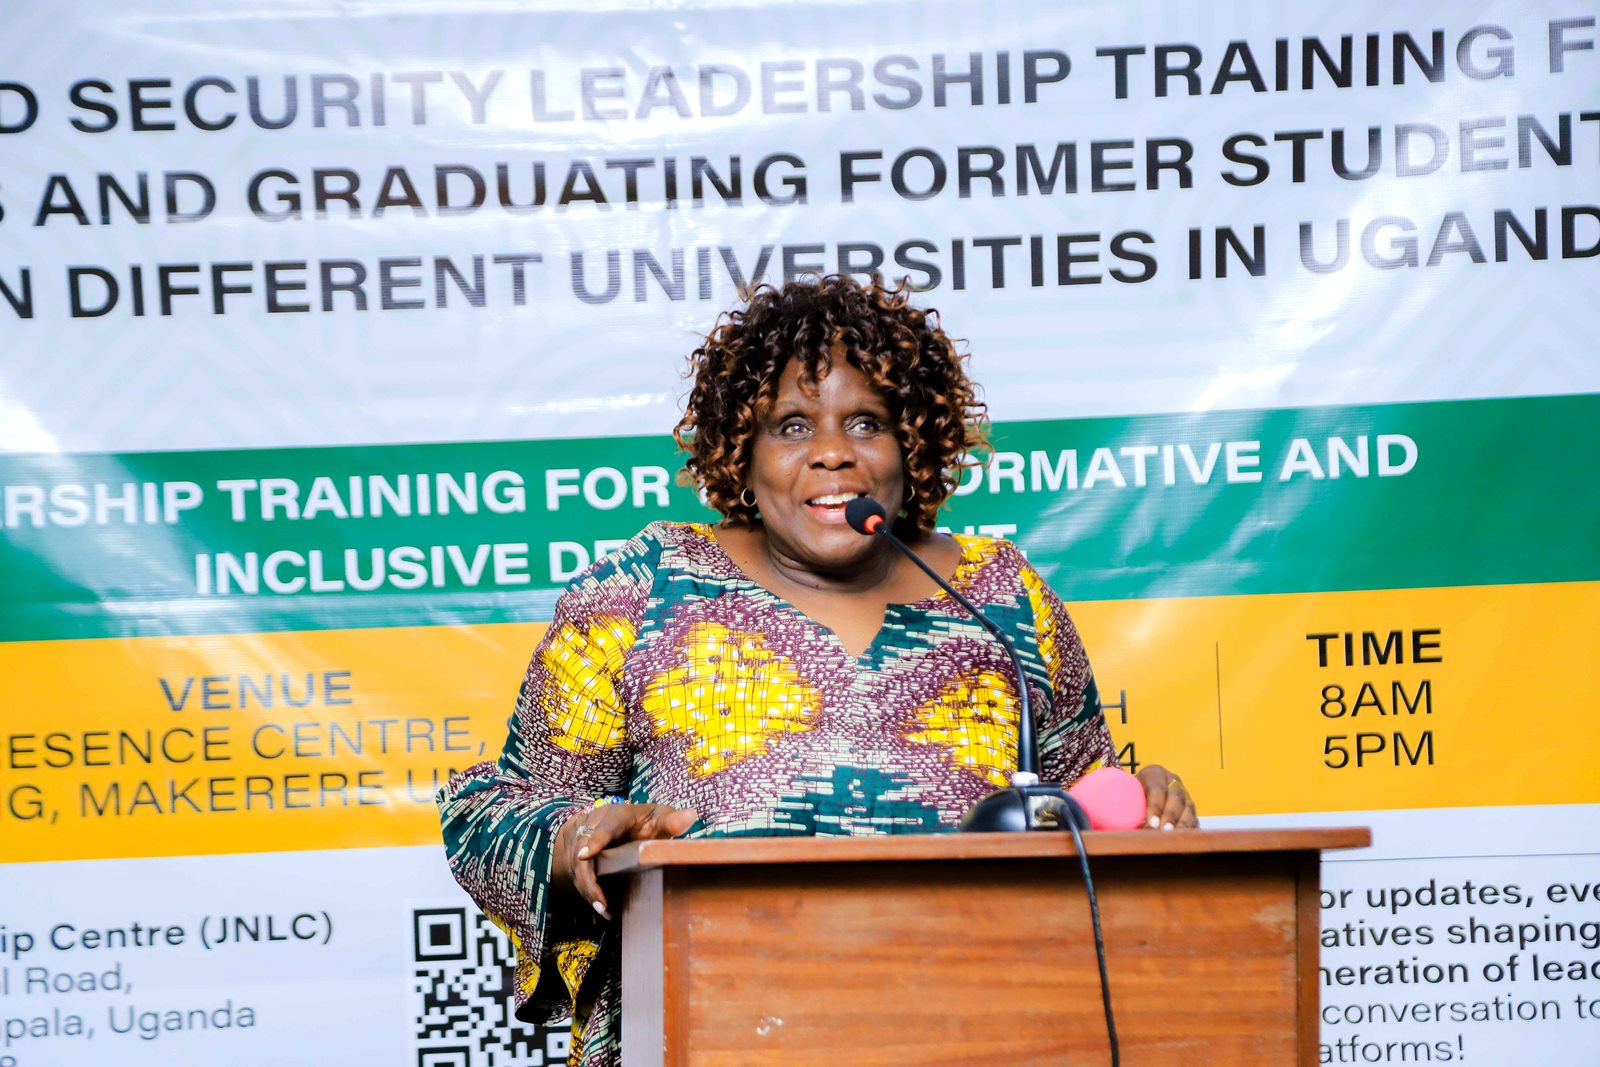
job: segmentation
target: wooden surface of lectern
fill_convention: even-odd
[[[678,840],[631,843],[601,855],[608,895],[622,891],[623,1049],[625,1065],[856,1065],[1110,1063],[1088,905],[1073,839],[1066,833]],[[1099,899],[1122,1060],[1129,1066],[1315,1064],[1318,1056],[1319,852],[1370,844],[1368,829],[1095,833],[1084,839]]]

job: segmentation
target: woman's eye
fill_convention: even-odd
[[[801,419],[788,419],[779,424],[778,433],[783,436],[801,436],[807,431],[807,424]]]
[[[881,432],[883,427],[881,420],[873,416],[862,416],[855,419],[854,426],[857,432],[871,434]]]

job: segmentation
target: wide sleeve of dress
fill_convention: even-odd
[[[485,914],[508,934],[517,952],[514,993],[520,1019],[550,1022],[570,1013],[601,936],[602,924],[581,897],[551,892],[552,844],[565,822],[603,796],[626,793],[632,761],[626,735],[627,713],[618,696],[621,671],[647,603],[661,543],[647,530],[572,582],[559,599],[552,624],[534,653],[519,694],[501,758],[470,767],[451,778],[438,795],[444,841],[452,873]]]
[[[1050,678],[1052,692],[1048,707],[1037,712],[1039,757],[1043,781],[1072,785],[1082,775],[1102,766],[1116,766],[1116,751],[1100,703],[1098,691],[1081,639],[1061,600],[1029,563],[1021,562],[1020,576],[1032,608],[1039,652]]]

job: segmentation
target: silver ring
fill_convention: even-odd
[[[575,832],[575,836],[581,838],[586,838],[592,836],[595,832],[595,827],[591,825],[580,825]]]

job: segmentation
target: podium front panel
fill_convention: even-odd
[[[636,872],[624,913],[624,1063],[697,1065],[1107,1063],[1109,1054],[1087,901],[1075,856],[959,862],[828,863],[667,867]],[[1315,974],[1317,906],[1317,855],[1280,853],[1097,857],[1094,864],[1123,1062],[1129,1065],[1316,1063]]]

